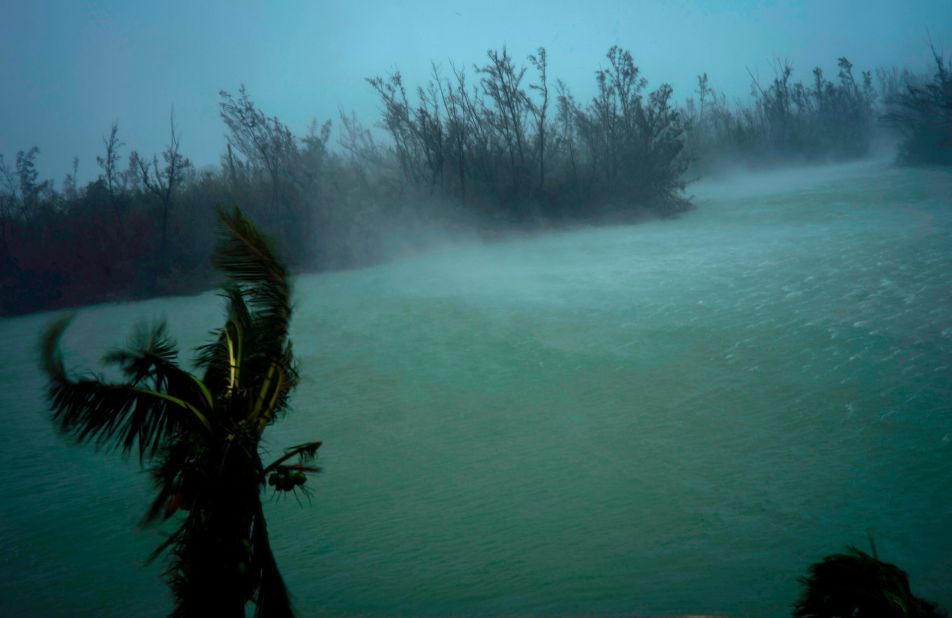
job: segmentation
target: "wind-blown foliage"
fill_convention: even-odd
[[[680,111],[673,105],[671,87],[665,83],[645,97],[646,82],[629,52],[614,45],[607,53],[608,66],[595,71],[597,94],[587,107],[576,103],[562,82],[552,83],[548,70],[548,54],[543,47],[527,58],[535,73],[530,76],[526,67],[516,63],[506,48],[487,51],[487,63],[472,67],[479,81],[470,88],[465,71],[454,67],[449,79],[434,66],[430,82],[416,89],[416,103],[412,103],[400,72],[368,79],[383,104],[383,126],[390,135],[404,186],[465,204],[475,204],[498,220],[522,222],[532,218],[548,221],[653,212],[663,216],[678,214],[690,205],[681,194],[684,185],[681,178],[687,162],[682,152],[686,125]],[[555,103],[557,114],[550,114]]]
[[[163,323],[139,329],[127,347],[106,354],[104,363],[118,367],[124,380],[114,384],[97,377],[75,378],[66,371],[58,344],[70,320],[54,321],[43,338],[42,355],[53,418],[60,430],[80,441],[137,453],[141,464],[149,462],[157,493],[144,518],[145,524],[183,514],[179,526],[155,552],[153,558],[168,550],[171,557],[166,573],[176,602],[173,616],[243,616],[247,602],[256,603],[255,615],[263,618],[292,616],[289,596],[271,550],[261,500],[267,482],[278,491],[304,490],[305,474],[319,471],[311,463],[321,442],[311,442],[292,448],[267,467],[261,462],[259,448],[265,429],[286,412],[297,377],[288,331],[291,314],[290,287],[285,266],[268,243],[239,210],[219,213],[224,232],[215,254],[215,265],[229,277],[223,294],[227,301],[226,324],[215,332],[213,341],[199,349],[197,365],[205,371],[201,378],[178,367],[176,346]]]
[[[879,560],[875,555],[870,555],[853,547],[848,547],[846,553],[830,555],[810,566],[808,576],[799,579],[803,587],[802,593],[795,605],[794,617],[799,618],[941,618],[946,615],[935,604],[913,595],[906,573],[896,566]]]
[[[906,83],[904,90],[887,102],[889,106],[884,119],[889,125],[898,130],[902,138],[899,150],[898,161],[910,165],[952,165],[952,60],[946,60],[933,48],[935,72],[931,81],[923,84]]]
[[[329,122],[313,122],[303,134],[262,109],[243,86],[234,94],[220,90],[219,108],[227,144],[218,167],[192,166],[183,152],[188,139],[171,127],[170,141],[159,155],[125,151],[117,124],[104,135],[97,178],[81,186],[78,160],[59,186],[39,177],[36,147],[0,159],[0,290],[0,316],[111,300],[204,290],[215,282],[208,261],[217,204],[239,202],[264,231],[280,240],[290,267],[318,271],[368,265],[426,247],[450,229],[488,237],[513,229],[637,219],[646,214],[673,216],[691,207],[683,192],[686,177],[734,163],[756,166],[852,159],[869,153],[886,102],[887,119],[905,138],[900,159],[908,163],[950,160],[950,68],[941,62],[931,83],[905,71],[875,71],[855,71],[852,62],[841,57],[831,73],[818,68],[800,82],[788,63],[779,62],[771,80],[752,79],[751,98],[731,105],[701,74],[696,96],[679,105],[676,94],[663,82],[652,90],[630,52],[615,46],[593,72],[593,97],[577,97],[550,72],[549,53],[542,47],[521,62],[506,48],[489,50],[481,63],[434,65],[427,83],[410,86],[399,72],[368,79],[381,104],[380,134],[351,114],[341,113],[334,142]]]
[[[772,81],[763,84],[751,74],[752,104],[730,108],[723,94],[718,94],[711,85],[707,73],[698,77],[697,98],[688,101],[685,111],[692,124],[687,136],[687,150],[707,167],[721,160],[760,164],[789,160],[811,161],[846,160],[867,155],[877,122],[876,101],[880,97],[873,85],[872,72],[866,71],[854,77],[853,64],[846,57],[837,60],[838,71],[834,81],[827,79],[820,67],[813,68],[811,84],[794,80],[794,68],[789,62],[778,62]]]
[[[244,86],[240,86],[237,98],[225,91],[220,92],[220,115],[227,128],[227,150],[222,162],[225,172],[232,184],[248,188],[256,186],[267,191],[266,202],[272,218],[287,243],[291,245],[295,254],[301,253],[308,257],[308,249],[314,242],[313,202],[318,176],[325,158],[330,129],[329,121],[320,126],[313,122],[307,135],[300,139],[276,117],[269,117],[252,102]]]

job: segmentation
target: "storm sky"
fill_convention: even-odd
[[[767,80],[777,58],[792,61],[801,79],[818,63],[833,75],[838,56],[849,56],[858,70],[897,65],[919,70],[928,66],[930,39],[940,51],[952,51],[952,2],[871,0],[852,2],[632,2],[481,1],[219,2],[167,0],[160,2],[51,2],[35,0],[6,0],[0,9],[0,151],[10,164],[17,150],[39,145],[41,174],[61,179],[78,155],[80,179],[89,180],[98,173],[95,160],[112,120],[119,121],[124,157],[132,147],[147,155],[159,151],[167,138],[169,113],[173,105],[184,153],[200,166],[215,164],[224,146],[223,126],[217,114],[218,91],[246,85],[255,103],[301,132],[313,118],[337,120],[338,110],[355,111],[368,125],[376,122],[378,104],[364,78],[399,68],[412,86],[426,77],[432,60],[449,69],[449,61],[468,67],[483,61],[486,49],[506,45],[520,61],[541,45],[549,50],[551,76],[562,79],[582,100],[592,93],[593,70],[602,63],[607,49],[614,44],[630,49],[652,88],[665,81],[672,84],[679,99],[691,94],[697,73],[708,72],[713,85],[733,98],[747,97],[750,82],[746,69]]]

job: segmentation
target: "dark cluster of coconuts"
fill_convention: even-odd
[[[305,473],[299,470],[294,470],[284,466],[280,466],[276,471],[271,473],[268,478],[268,484],[273,487],[278,491],[293,491],[296,487],[301,486],[305,483],[307,479]]]

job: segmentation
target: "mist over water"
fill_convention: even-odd
[[[952,458],[952,175],[942,171],[897,169],[881,161],[704,181],[692,186],[698,208],[674,221],[570,231],[485,245],[466,244],[368,269],[298,278],[292,335],[303,378],[290,416],[269,433],[273,452],[313,435],[324,441],[311,505],[281,499],[267,505],[274,550],[301,615],[370,614],[408,615],[728,613],[733,616],[788,616],[805,565],[850,543],[865,547],[867,528],[874,533],[881,557],[908,570],[916,594],[950,607]],[[0,614],[63,616],[166,615],[171,605],[157,566],[139,567],[156,544],[156,532],[135,530],[150,493],[148,477],[128,465],[85,448],[65,448],[48,418],[35,359],[37,339],[50,314],[0,320],[7,353],[0,361],[0,403],[8,424],[0,436]],[[118,342],[138,319],[166,315],[185,352],[201,342],[220,319],[220,300],[210,294],[82,309],[64,342],[68,365],[93,367],[106,346]]]

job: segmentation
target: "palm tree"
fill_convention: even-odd
[[[142,523],[165,520],[180,512],[180,525],[153,553],[150,560],[168,551],[170,558],[166,574],[176,604],[172,616],[245,616],[245,604],[253,601],[257,618],[293,616],[289,595],[272,554],[261,499],[267,483],[277,491],[304,491],[305,474],[319,472],[311,463],[321,442],[309,442],[289,449],[269,466],[262,463],[259,448],[265,430],[288,410],[289,395],[298,381],[288,331],[291,313],[289,275],[268,242],[238,210],[219,213],[224,233],[215,251],[214,264],[229,277],[222,294],[227,300],[227,319],[212,341],[198,349],[196,365],[205,372],[201,378],[176,365],[177,350],[163,322],[139,329],[126,348],[107,353],[102,362],[119,367],[125,380],[113,384],[100,377],[73,377],[65,370],[58,344],[70,318],[51,323],[43,340],[42,354],[53,418],[63,432],[81,441],[138,453],[140,465],[148,464],[158,491]]]
[[[915,596],[912,592],[906,573],[897,566],[879,560],[871,537],[873,555],[868,554],[852,546],[847,547],[847,553],[829,555],[809,567],[809,576],[798,579],[803,588],[794,610],[794,618],[830,618],[845,617],[868,618],[941,618],[947,614],[931,602]]]

